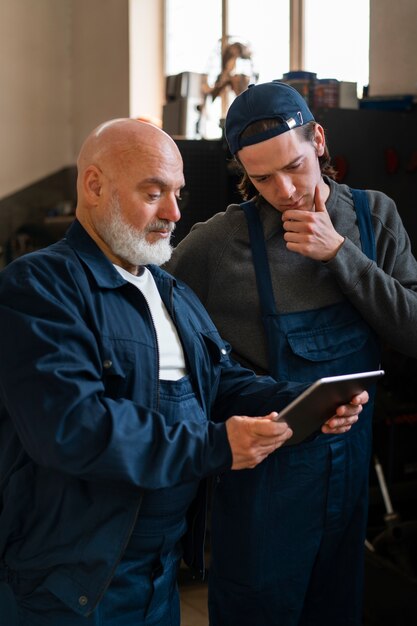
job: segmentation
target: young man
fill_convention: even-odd
[[[417,355],[417,263],[410,250],[410,243],[393,201],[378,191],[359,192],[334,181],[323,128],[316,123],[302,96],[287,84],[277,81],[251,86],[234,100],[227,114],[225,130],[229,148],[244,171],[240,188],[248,202],[231,206],[203,224],[197,224],[175,250],[167,269],[195,289],[223,336],[231,343],[235,358],[260,374],[268,373],[278,380],[312,381],[323,376],[378,369],[380,338],[406,354]],[[209,583],[210,626],[347,626],[360,625],[367,504],[368,470],[370,457],[372,406],[369,402],[360,420],[346,436],[329,436],[322,433],[301,444],[280,449],[252,472],[224,473],[216,482],[212,524],[212,550]]]
[[[186,514],[198,491],[200,479],[220,471],[254,467],[292,435],[286,424],[275,423],[276,411],[300,390],[300,385],[276,384],[271,378],[260,378],[230,360],[229,351],[193,292],[157,267],[171,256],[170,235],[179,216],[177,201],[184,182],[181,156],[173,140],[153,125],[123,118],[104,123],[87,138],[79,154],[76,219],[63,240],[43,250],[21,257],[2,271],[0,286],[0,400],[1,474],[0,555],[0,626],[74,626],[81,624],[108,626],[180,626],[176,573],[181,554],[180,541],[187,529]],[[368,397],[364,393],[342,408],[326,427],[342,433],[350,428]],[[193,533],[186,558],[201,567],[202,528],[196,515],[189,527]],[[249,419],[246,415],[262,415],[264,419]],[[204,514],[204,505],[192,510]]]

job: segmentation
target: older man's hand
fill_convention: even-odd
[[[232,469],[237,470],[254,467],[262,461],[270,454],[280,447],[292,436],[293,432],[285,422],[276,422],[279,413],[273,412],[267,415],[259,417],[233,416],[226,421],[226,429],[233,458]]]

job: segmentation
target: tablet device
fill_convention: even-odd
[[[336,409],[339,405],[348,404],[353,396],[358,394],[365,390],[384,374],[384,370],[378,370],[323,378],[315,382],[280,412],[277,421],[286,421],[295,434],[283,445],[293,445],[301,442],[315,432],[320,430],[322,425],[335,414]]]

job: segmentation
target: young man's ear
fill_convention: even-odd
[[[316,123],[314,139],[314,144],[317,154],[318,157],[320,157],[324,154],[325,144],[325,135],[324,130],[322,126]]]
[[[84,176],[84,191],[86,196],[92,203],[96,203],[102,192],[102,174],[99,168],[91,164],[85,171]]]

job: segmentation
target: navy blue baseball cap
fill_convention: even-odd
[[[266,83],[249,85],[247,89],[235,98],[228,110],[225,122],[225,135],[230,151],[234,155],[243,147],[261,142],[315,120],[303,96],[288,84],[276,80]],[[282,123],[276,127],[242,139],[241,135],[246,128],[253,123],[265,119],[276,119]]]

